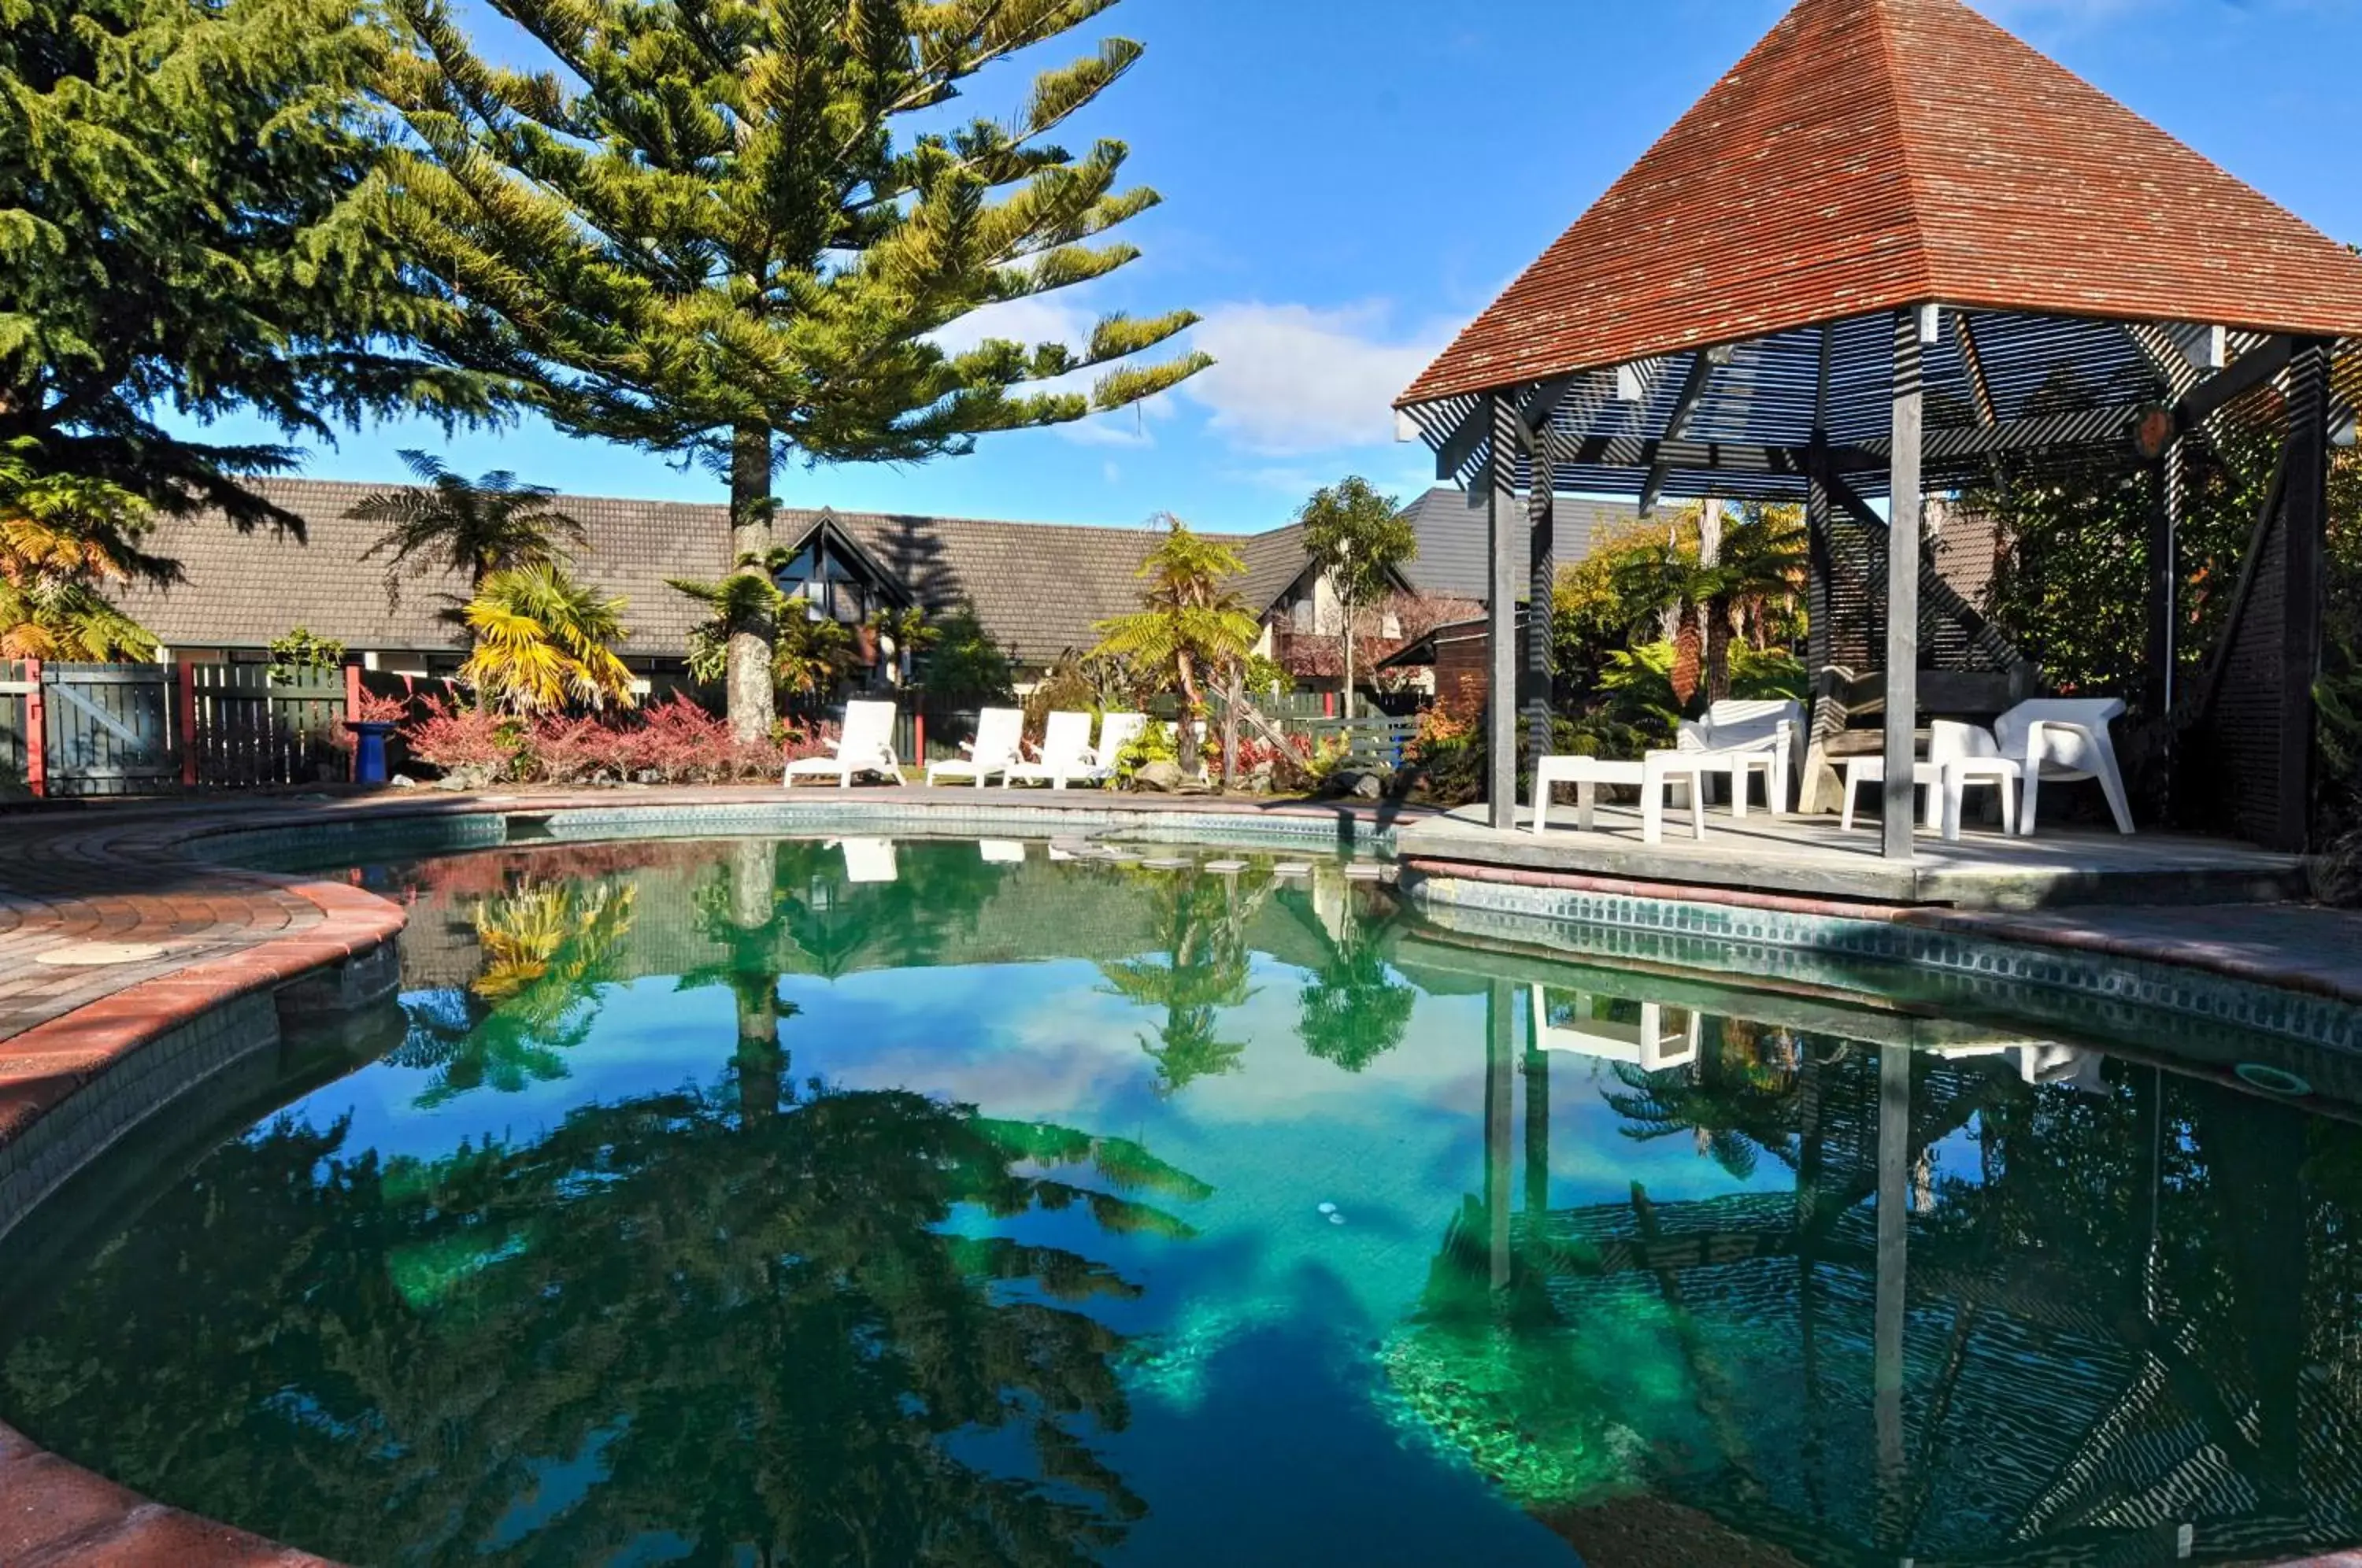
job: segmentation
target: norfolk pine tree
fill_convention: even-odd
[[[400,167],[396,220],[404,240],[505,346],[494,367],[532,363],[536,403],[559,426],[705,463],[729,480],[731,558],[739,572],[757,571],[770,540],[771,481],[779,462],[909,461],[966,451],[982,432],[1052,425],[1128,404],[1176,383],[1209,362],[1199,355],[1118,366],[1192,324],[1192,314],[1103,317],[1082,347],[991,340],[955,353],[933,337],[971,311],[1101,278],[1137,254],[1131,246],[1092,242],[1157,201],[1149,189],[1116,190],[1125,147],[1102,139],[1078,157],[1047,138],[1132,66],[1140,46],[1110,39],[1073,63],[1042,72],[1010,119],[955,124],[941,111],[970,75],[1089,22],[1115,0],[491,0],[549,54],[550,69],[530,73],[498,68],[476,55],[441,0],[400,0],[421,50],[393,74],[390,90],[419,143]],[[768,625],[758,622],[733,633],[727,662],[728,709],[738,734],[759,734],[772,717]],[[1087,391],[1035,385],[1108,366]]]
[[[452,363],[497,346],[468,343],[468,317],[447,300],[416,289],[370,217],[384,134],[363,96],[390,54],[390,37],[350,0],[0,0],[0,445],[36,472],[115,485],[163,513],[216,505],[241,525],[301,523],[248,490],[240,476],[291,466],[289,447],[189,440],[160,423],[166,412],[204,419],[246,412],[290,437],[331,436],[331,423],[425,411],[459,421],[486,414],[497,384]]]

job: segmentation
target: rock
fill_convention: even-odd
[[[1330,793],[1373,801],[1380,799],[1384,795],[1385,780],[1378,773],[1357,769],[1342,769],[1330,776],[1329,787]]]
[[[469,764],[453,767],[434,782],[435,789],[449,791],[466,791],[484,789],[493,781],[491,767],[481,764]]]
[[[418,781],[405,774],[396,773],[387,780],[389,788],[400,790],[411,790],[418,787]]]
[[[1166,761],[1153,761],[1141,766],[1133,775],[1132,782],[1134,790],[1152,792],[1173,793],[1179,791],[1185,777],[1176,763]]]

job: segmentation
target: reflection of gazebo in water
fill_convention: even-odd
[[[1715,1538],[1716,1561],[1953,1564],[2232,1562],[2362,1540],[2362,1429],[2345,1404],[2351,1309],[2315,1322],[2308,1289],[2346,1293],[2351,1264],[2327,1257],[2298,1114],[2136,1067],[2105,1089],[2068,1054],[1967,1034],[1916,1050],[1707,1017],[1701,1063],[1650,1073],[1620,1062],[1607,1067],[1635,1097],[1737,1121],[1794,1176],[1793,1188],[1664,1202],[1635,1182],[1629,1199],[1554,1209],[1550,1203],[1551,1077],[1568,1063],[1516,1008],[1527,987],[1488,986],[1487,1178],[1448,1230],[1420,1317],[1391,1342],[1389,1366],[1409,1407],[1532,1510],[1606,1564],[1633,1530]],[[1782,1122],[1742,1110],[1705,1077],[1722,1043],[1770,1034],[1794,1046]],[[1937,1177],[1927,1160],[1937,1145],[1981,1165],[1976,1178]],[[1898,1041],[1912,1039],[1915,1021],[1891,1019]]]
[[[1909,756],[1924,713],[1972,710],[1962,691],[2023,690],[2030,676],[2018,652],[1937,576],[1922,554],[1923,495],[1993,479],[2035,454],[2138,450],[2155,469],[2158,502],[2148,538],[2148,688],[2130,693],[2149,733],[2182,734],[2181,756],[2219,755],[2224,767],[2208,818],[2276,849],[2302,848],[2312,756],[2311,683],[2318,665],[2333,359],[2341,341],[2362,336],[2362,259],[1952,0],[1805,0],[1449,347],[1398,403],[1437,453],[1439,477],[1487,487],[1492,512],[1491,690],[1517,694],[1537,748],[1547,749],[1550,636],[1514,636],[1517,603],[1551,604],[1553,492],[1636,496],[1647,511],[1664,494],[1804,502],[1809,513],[1811,668],[1883,676],[1886,858],[1912,858]],[[2193,464],[2218,461],[2225,413],[2280,433],[2278,470],[2204,679],[2175,689],[2176,518]],[[1495,700],[1489,716],[1491,824],[1515,825],[1513,704]],[[1531,526],[1530,584],[1512,581],[1512,527]],[[1820,701],[1816,734],[1843,719]],[[1887,494],[1893,528],[1870,502]],[[2184,772],[2183,805],[2202,784]]]

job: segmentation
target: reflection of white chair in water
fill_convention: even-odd
[[[1695,1060],[1702,1033],[1702,1015],[1693,1010],[1665,1007],[1655,1002],[1639,1002],[1637,1024],[1591,1017],[1591,996],[1578,992],[1560,992],[1573,999],[1573,1024],[1552,1024],[1547,988],[1536,983],[1529,988],[1529,1010],[1536,1049],[1570,1052],[1606,1060],[1633,1063],[1649,1071],[1685,1066]]]
[[[894,883],[897,879],[897,865],[894,842],[889,839],[873,838],[846,838],[837,841],[845,863],[847,881],[851,883]]]
[[[979,840],[980,856],[984,862],[994,864],[1021,864],[1027,858],[1026,846],[1022,841],[994,840]]]

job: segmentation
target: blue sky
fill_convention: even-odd
[[[1394,445],[1386,405],[1436,349],[1567,225],[1779,17],[1787,0],[1498,0],[1483,7],[1427,0],[1125,0],[1097,28],[1143,40],[1148,54],[1067,138],[1116,136],[1132,146],[1131,176],[1160,190],[1165,203],[1122,231],[1145,254],[1100,283],[1008,310],[993,330],[1019,337],[1076,331],[1104,310],[1194,308],[1207,319],[1194,336],[1221,364],[1141,409],[1065,428],[988,437],[973,456],[922,466],[789,469],[776,486],[788,503],[1129,525],[1167,509],[1208,528],[1253,530],[1283,523],[1313,488],[1352,471],[1407,494],[1429,481],[1420,448]],[[2362,59],[2362,0],[1976,0],[1981,9],[2335,237],[2362,240],[2349,73],[2322,62]],[[367,428],[310,458],[311,475],[377,480],[401,478],[396,447],[425,444],[468,470],[501,466],[574,492],[718,501],[721,482],[654,456],[563,437],[533,425],[447,441],[433,428]],[[1015,104],[1028,67],[1064,58],[1062,51],[978,79],[970,103],[997,115]],[[1736,234],[1700,237],[1701,243],[1748,244]]]

